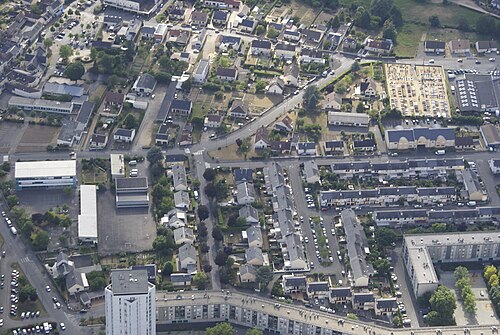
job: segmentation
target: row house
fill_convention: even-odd
[[[214,8],[221,9],[239,9],[241,5],[241,2],[236,0],[204,0],[202,3],[204,7]]]
[[[296,55],[296,49],[297,49],[295,44],[283,43],[277,43],[274,49],[274,53],[275,57],[286,60],[290,60],[293,59]]]
[[[326,60],[325,60],[323,52],[319,50],[315,49],[312,49],[304,48],[301,50],[300,61],[302,63],[307,63],[305,64],[311,63],[326,64]]]

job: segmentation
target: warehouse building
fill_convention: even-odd
[[[65,114],[69,114],[73,111],[74,105],[72,102],[63,102],[50,100],[37,99],[13,96],[8,101],[8,107],[15,107],[27,111],[35,111],[44,112]]]
[[[76,187],[76,160],[62,160],[60,161],[41,161],[19,162],[15,162],[15,172],[16,188],[17,190],[46,188],[53,188]]]
[[[96,191],[97,189],[95,185],[80,185],[80,213],[78,217],[78,237],[80,241],[87,242],[97,243],[98,239],[97,220],[97,200]]]
[[[116,207],[119,208],[146,207],[149,207],[148,182],[146,177],[138,178],[115,178],[116,192]]]
[[[433,292],[438,288],[439,281],[434,268],[434,263],[471,262],[488,262],[495,261],[500,259],[500,235],[496,232],[463,232],[459,233],[414,235],[404,236],[403,249],[403,258],[414,292],[417,297],[427,292]]]

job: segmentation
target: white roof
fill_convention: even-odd
[[[76,177],[76,160],[61,160],[59,161],[41,161],[19,162],[15,162],[15,178],[32,178],[55,177]]]
[[[112,154],[110,155],[111,163],[111,175],[114,176],[125,176],[124,157],[122,154]]]
[[[96,185],[80,185],[80,210],[81,214],[78,216],[78,237],[81,239],[93,239],[97,240],[97,212],[96,189]]]

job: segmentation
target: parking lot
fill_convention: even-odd
[[[16,147],[19,140],[18,136],[20,132],[22,133],[23,124],[17,123],[6,122],[2,122],[0,125],[0,153],[5,154],[9,153],[10,149]]]

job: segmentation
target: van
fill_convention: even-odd
[[[469,201],[468,203],[467,201],[467,206],[472,207],[476,206],[477,202],[476,204],[476,201]]]
[[[434,153],[437,155],[445,155],[446,153],[446,151],[444,150],[438,150]]]
[[[130,162],[129,160],[129,165],[132,166],[133,166],[137,165],[137,161],[135,160],[131,160]]]
[[[138,173],[133,171],[130,172],[130,177],[137,177],[138,175]]]
[[[11,232],[13,235],[17,235],[17,229],[14,227],[10,227]]]

